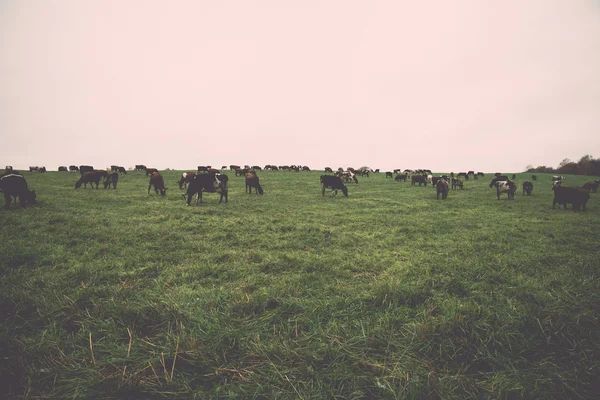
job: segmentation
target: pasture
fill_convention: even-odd
[[[244,179],[229,172],[229,203],[218,204],[218,194],[205,194],[201,205],[187,207],[176,182],[182,171],[162,171],[168,191],[166,197],[147,194],[148,180],[142,171],[121,175],[117,189],[73,189],[79,174],[63,172],[24,173],[30,188],[36,190],[38,206],[0,210],[0,396],[32,398],[290,398],[594,398],[597,394],[600,371],[600,193],[592,194],[585,213],[552,208],[551,176],[538,173],[532,196],[522,196],[521,185],[531,174],[518,174],[515,200],[497,200],[495,190],[487,187],[493,175],[465,182],[464,190],[450,190],[447,200],[436,200],[436,189],[395,182],[383,173],[359,178],[359,185],[348,184],[349,198],[321,196],[320,172],[258,172],[265,195],[245,194]],[[566,185],[582,185],[589,177],[566,176]]]

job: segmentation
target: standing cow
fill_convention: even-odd
[[[4,194],[5,202],[5,208],[9,208],[12,200],[11,196],[15,198],[15,203],[18,196],[20,204],[23,207],[28,204],[36,204],[36,196],[35,191],[29,190],[25,179],[22,175],[13,174],[3,175],[0,179],[0,191]]]
[[[150,177],[148,190],[148,194],[150,194],[150,190],[152,186],[154,186],[154,190],[157,195],[160,191],[161,196],[165,196],[168,189],[164,187],[164,181],[162,176],[158,171],[154,171]]]
[[[199,174],[195,175],[189,184],[187,191],[185,195],[187,205],[190,205],[193,196],[197,194],[197,199],[196,204],[202,203],[202,192],[215,193],[215,192],[220,194],[219,204],[224,198],[226,203],[228,202],[228,175],[217,173],[208,173],[206,174]]]
[[[446,200],[448,193],[448,182],[444,179],[439,179],[436,184],[437,199],[439,200],[440,193],[442,196],[442,200]]]

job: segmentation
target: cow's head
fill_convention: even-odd
[[[83,182],[83,179],[78,180],[75,184],[75,189],[76,189],[80,188]]]
[[[166,188],[161,188],[163,189],[159,189],[161,196],[165,196],[166,195],[166,191],[169,189]]]
[[[348,190],[346,186],[344,185],[342,185],[341,190],[345,197],[348,197]]]
[[[21,195],[21,201],[24,201],[24,203],[31,204],[36,204],[36,195],[35,191],[31,190],[26,190],[26,192]]]

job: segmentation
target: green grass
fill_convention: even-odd
[[[463,191],[450,191],[447,201],[436,200],[435,190],[392,181],[381,173],[348,185],[350,198],[321,196],[318,172],[259,172],[265,196],[245,194],[243,179],[230,173],[229,204],[218,204],[218,194],[206,194],[202,205],[187,207],[175,182],[180,172],[164,171],[168,196],[147,195],[148,179],[140,172],[121,176],[117,190],[73,189],[78,176],[68,173],[24,174],[38,196],[39,206],[0,211],[0,394],[9,397],[72,399],[103,398],[265,398],[594,398],[598,394],[600,369],[600,286],[599,282],[600,194],[592,194],[585,213],[552,208],[551,175],[537,174],[533,195],[499,200],[488,186],[491,176],[466,182]],[[568,184],[582,184],[586,177],[566,176]],[[519,188],[529,175],[519,174]]]

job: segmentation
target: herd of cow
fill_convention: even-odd
[[[202,193],[220,193],[219,204],[224,200],[228,203],[228,176],[209,166],[198,166],[198,172],[184,172],[178,181],[179,189],[187,189],[184,195],[186,204],[190,206],[193,196],[197,197],[196,204],[202,203]],[[397,170],[386,172],[386,177],[393,178],[393,173],[397,174],[394,179],[398,182],[405,181],[410,176],[412,185],[426,186],[430,184],[436,188],[437,199],[446,200],[450,186],[454,190],[459,188],[463,189],[463,178],[469,180],[471,175],[474,179],[486,176],[481,172],[472,171],[434,177],[430,170]],[[568,204],[572,204],[573,210],[584,210],[590,197],[589,191],[596,193],[600,184],[600,180],[585,183],[582,187],[563,185],[564,176],[553,176],[553,189],[554,193],[553,210],[558,203],[566,209]],[[80,177],[75,184],[75,189],[95,185],[97,190],[102,180],[105,189],[110,188],[116,189],[120,173],[127,174],[126,168],[112,165],[109,170],[97,170],[88,165],[72,166],[60,166],[59,171],[80,172]],[[5,196],[5,207],[9,208],[13,198],[19,198],[21,206],[36,203],[36,192],[29,189],[24,177],[9,165],[0,179],[0,190]],[[335,197],[340,189],[344,196],[348,197],[348,189],[345,183],[353,182],[358,183],[357,175],[366,176],[380,171],[363,167],[358,169],[348,168],[340,168],[332,175],[321,175],[320,180],[323,197],[327,188],[332,190]],[[258,166],[244,166],[230,165],[229,170],[234,171],[236,176],[245,176],[246,193],[264,194],[256,171],[263,170]],[[516,175],[512,175],[511,179],[497,172],[488,187],[496,187],[497,200],[505,192],[509,199],[513,199],[518,186],[514,182]],[[148,195],[153,187],[155,192],[165,196],[167,189],[163,177],[156,168],[148,168],[144,165],[135,165],[135,171],[144,171],[149,178]],[[307,166],[280,166],[268,165],[263,169],[275,171],[281,170],[292,171],[311,171]],[[523,194],[531,195],[534,183],[527,181],[522,184]],[[29,167],[30,172],[46,172],[46,167]],[[334,173],[330,167],[326,167],[324,171]],[[537,176],[532,174],[532,180],[537,180]],[[228,169],[224,165],[221,169]]]

